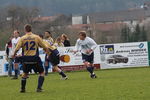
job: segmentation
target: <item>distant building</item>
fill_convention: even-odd
[[[73,26],[75,24],[83,24],[83,17],[81,16],[73,16],[72,18],[72,22]]]
[[[72,25],[79,24],[90,24],[90,20],[89,16],[85,15],[81,16],[72,16]]]

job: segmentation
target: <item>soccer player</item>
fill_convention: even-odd
[[[15,30],[13,34],[14,38],[12,40],[12,49],[14,53],[14,51],[16,46],[20,38],[20,34],[19,31]],[[11,79],[18,79],[19,69],[19,62],[16,62],[16,59],[14,59],[14,70],[15,74],[13,78]],[[19,53],[18,51],[17,56],[21,56],[21,50],[19,50]]]
[[[12,37],[13,39],[12,35],[9,40],[6,44],[5,48],[6,54],[6,59],[8,63],[8,76],[10,76],[11,78],[12,74],[12,70],[13,64],[12,51]]]
[[[79,52],[77,51],[81,51],[82,55],[82,59],[85,66],[86,66],[88,72],[89,70],[90,74],[91,79],[92,78],[96,78],[97,77],[95,73],[94,72],[94,63],[93,65],[94,57],[94,51],[97,46],[96,42],[91,38],[86,36],[86,32],[84,31],[80,31],[79,34],[79,38],[76,42],[74,53]]]
[[[45,55],[47,56],[45,57],[47,62],[49,63],[49,61],[52,65],[54,70],[58,72],[61,76],[63,80],[67,80],[68,78],[65,74],[58,66],[58,65],[60,62],[60,56],[59,52],[56,47],[51,45],[50,43],[43,39],[43,35],[39,35],[43,40],[43,42],[47,47],[49,50],[49,54]]]
[[[44,71],[43,67],[42,62],[39,56],[38,48],[41,47],[45,50],[46,50],[47,53],[48,50],[44,43],[43,45],[42,39],[39,36],[32,33],[32,29],[31,25],[27,25],[29,24],[25,25],[24,29],[26,34],[20,38],[15,49],[14,56],[14,58],[16,54],[19,49],[22,48],[22,56],[20,58],[22,62],[23,66],[23,72],[21,82],[21,91],[19,92],[23,93],[27,90],[25,90],[26,84],[26,80],[28,76],[29,71],[32,69],[36,69],[39,73],[40,74],[38,80],[37,92],[42,92],[42,87],[44,80]]]
[[[54,39],[53,41],[52,35],[50,31],[45,31],[44,36],[45,39],[44,40],[48,42],[51,46],[54,44]],[[46,77],[48,74],[48,69],[50,65],[50,64],[46,57],[47,57],[47,53],[45,56],[45,64],[44,62],[45,73]],[[43,36],[42,35],[42,37],[43,37]]]

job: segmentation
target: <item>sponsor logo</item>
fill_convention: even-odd
[[[140,43],[139,46],[139,48],[143,48],[144,47],[144,43]]]
[[[120,46],[120,48],[131,48],[136,47],[143,48],[144,47],[144,43],[142,43],[135,45],[135,44],[123,45]]]
[[[74,48],[66,48],[65,53],[72,53],[73,49]]]
[[[104,46],[100,46],[100,54],[114,54],[114,45],[102,45]]]

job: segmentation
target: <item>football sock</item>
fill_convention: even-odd
[[[49,66],[45,66],[45,74],[48,74],[48,70]]]
[[[61,72],[58,73],[63,77],[67,77],[66,76],[62,70]]]
[[[44,76],[39,76],[38,81],[38,87],[36,88],[41,89],[42,86],[44,81]]]
[[[15,69],[15,77],[18,77],[18,69]]]
[[[94,67],[87,67],[87,69],[92,75],[93,73]]]
[[[24,90],[25,90],[26,82],[26,78],[22,78],[21,81],[21,89]]]

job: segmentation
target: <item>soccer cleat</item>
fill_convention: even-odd
[[[39,88],[35,91],[38,92],[42,92],[43,89]]]
[[[26,92],[25,89],[21,89],[20,92],[21,93],[25,93]]]
[[[90,76],[93,80],[93,78],[97,78],[98,77],[94,74],[91,74]]]
[[[69,78],[67,76],[65,77],[60,78],[63,80],[67,80]]]

